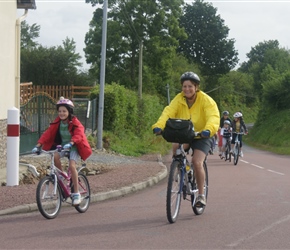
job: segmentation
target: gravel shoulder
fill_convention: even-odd
[[[160,156],[156,154],[146,155],[139,157],[131,157],[95,151],[91,157],[87,161],[87,168],[95,171],[95,175],[91,175],[87,176],[90,184],[92,194],[95,194],[119,189],[131,185],[131,184],[145,181],[151,177],[155,176],[164,170],[164,165],[160,163]],[[2,210],[26,204],[32,204],[36,202],[36,189],[38,181],[36,178],[32,179],[24,173],[24,177],[29,179],[25,184],[21,184],[17,186],[10,187],[6,186],[0,186],[0,210]],[[35,158],[33,159],[26,156],[21,158],[36,166],[41,162],[43,162],[43,159]],[[30,185],[26,183],[30,181]]]

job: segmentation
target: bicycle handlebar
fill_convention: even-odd
[[[201,132],[194,132],[194,137],[200,136],[201,134]],[[158,136],[162,135],[163,131],[162,129],[160,132],[161,133],[157,133],[154,135]]]
[[[231,132],[234,133],[240,135],[238,134],[243,135],[247,133],[244,132]]]
[[[47,151],[40,148],[42,147],[39,147],[39,150],[35,152],[35,154],[40,155],[42,153],[49,154],[51,155],[55,152],[61,152],[63,151],[69,153],[70,151],[70,149],[65,149],[62,147],[58,147],[57,145],[57,148],[53,150],[49,150]]]

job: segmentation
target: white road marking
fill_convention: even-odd
[[[248,164],[249,162],[243,160],[239,160],[241,161]]]
[[[252,164],[251,163],[252,166],[262,169],[264,169],[264,167],[258,165]]]
[[[277,174],[282,175],[286,175],[284,173],[278,172],[268,169],[267,171]]]
[[[290,220],[290,215],[288,215],[275,222],[261,230],[249,236],[247,236],[243,238],[241,238],[235,242],[232,243],[226,246],[233,247],[235,247],[241,244],[242,242],[251,240],[252,239],[255,237],[260,235],[266,232],[279,225],[280,224],[287,222]]]

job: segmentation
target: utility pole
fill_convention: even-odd
[[[142,70],[143,54],[143,44],[142,39],[139,43],[139,74],[138,81],[139,79],[138,84],[138,94],[141,101],[142,98]]]
[[[167,91],[167,95],[168,105],[170,104],[170,95],[169,90],[170,88],[168,83],[166,86]]]
[[[105,76],[105,72],[106,52],[106,47],[107,27],[107,16],[108,0],[104,0],[103,7],[103,17],[102,38],[102,44],[101,57],[100,78],[100,85],[99,102],[98,115],[97,136],[97,149],[102,149],[103,147],[102,141],[103,129],[103,124],[104,104],[104,94]]]

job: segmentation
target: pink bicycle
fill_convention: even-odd
[[[50,155],[51,159],[49,173],[39,181],[36,192],[36,197],[38,209],[43,216],[48,219],[52,219],[56,217],[59,213],[61,208],[62,202],[65,202],[72,205],[71,194],[74,193],[74,188],[73,184],[71,180],[71,174],[69,170],[67,173],[58,169],[54,163],[54,153],[58,150],[64,150],[60,148],[60,149],[49,151],[41,150],[36,153],[44,153]],[[89,207],[90,203],[90,188],[88,180],[86,176],[81,172],[85,167],[83,164],[80,168],[77,168],[78,174],[78,179],[79,191],[81,195],[81,202],[78,206],[74,206],[78,212],[83,213],[87,211]],[[67,157],[69,158],[69,151],[65,151]]]

